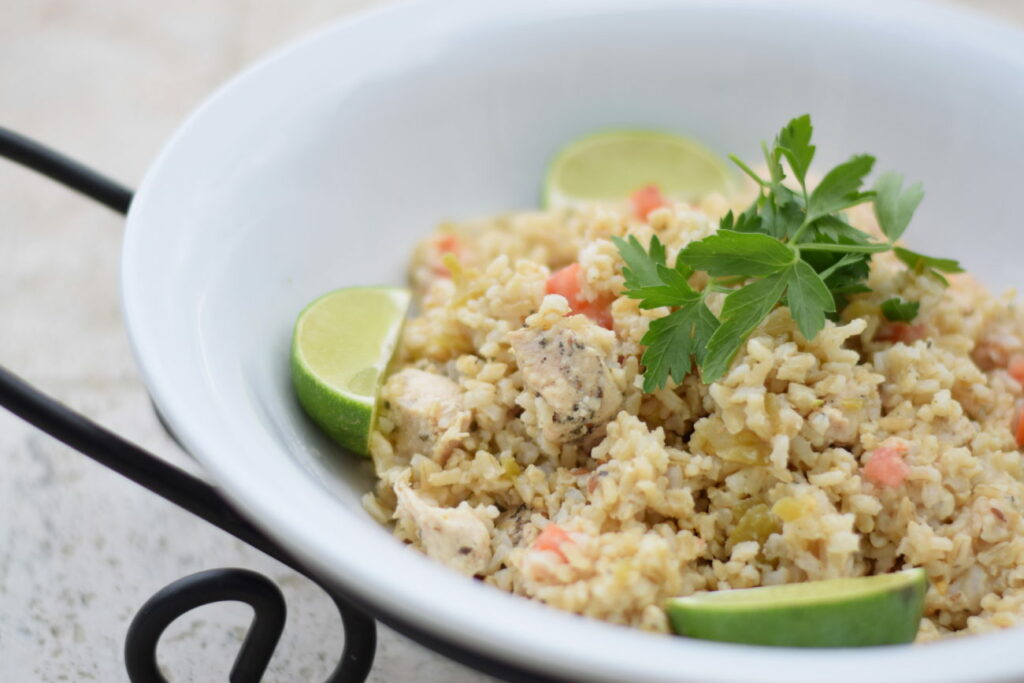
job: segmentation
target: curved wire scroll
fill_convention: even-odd
[[[346,634],[342,658],[326,683],[350,682],[360,683],[368,677],[376,649],[376,624],[373,620],[311,574],[293,556],[236,512],[213,486],[173,466],[36,389],[0,365],[0,405],[73,448],[298,571],[322,586],[338,607]],[[213,602],[236,600],[252,605],[255,617],[232,669],[231,683],[259,681],[282,632],[285,618],[285,603],[279,589],[268,579],[252,571],[240,569],[215,569],[185,577],[160,590],[140,609],[129,628],[125,644],[126,666],[132,683],[167,683],[156,666],[156,649],[161,633],[174,619],[196,607]],[[0,127],[0,156],[41,173],[121,213],[127,213],[132,197],[131,190],[28,138]]]

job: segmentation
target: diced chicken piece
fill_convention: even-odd
[[[455,508],[444,508],[426,502],[420,497],[404,482],[399,482],[393,487],[397,497],[396,518],[415,527],[424,550],[428,556],[468,576],[474,576],[485,569],[491,558],[491,540],[487,525],[465,501]]]
[[[464,409],[459,386],[447,377],[416,369],[409,368],[396,373],[387,382],[383,395],[390,404],[391,416],[396,425],[398,451],[405,454],[421,453],[439,461],[444,461],[466,436],[471,420],[471,412]]]
[[[509,339],[527,390],[539,395],[550,407],[552,414],[549,423],[542,425],[544,438],[557,443],[569,442],[591,434],[601,427],[617,413],[623,397],[602,354],[584,342],[578,332],[562,327],[547,329],[525,328],[509,334]]]

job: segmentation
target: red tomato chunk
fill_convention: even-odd
[[[1024,408],[1021,408],[1017,411],[1012,428],[1015,434],[1015,438],[1018,448],[1024,448]]]
[[[652,184],[643,187],[635,191],[631,196],[631,201],[635,215],[641,220],[645,220],[650,212],[668,205],[668,201],[665,199],[657,185]]]
[[[870,481],[877,485],[891,487],[901,486],[909,472],[909,466],[902,460],[908,449],[906,445],[899,442],[885,443],[874,450],[869,457],[868,461],[863,467],[863,474]]]
[[[1024,355],[1018,354],[1014,354],[1009,360],[1007,367],[1008,373],[1019,383],[1024,384]]]
[[[611,329],[613,321],[610,310],[610,306],[614,297],[608,296],[601,296],[591,302],[580,298],[582,287],[582,268],[578,262],[556,271],[548,278],[546,286],[546,293],[562,295],[568,302],[572,313],[585,315],[596,323],[607,329]]]
[[[449,253],[458,255],[461,250],[461,246],[458,239],[455,235],[447,234],[440,234],[433,242],[431,246],[433,250],[432,267],[433,272],[440,277],[450,278],[452,274],[448,268],[443,262],[443,256]]]
[[[571,538],[567,532],[556,524],[552,523],[544,528],[533,544],[534,550],[550,551],[556,553],[564,561],[568,561],[561,549],[562,544],[572,542]]]
[[[899,321],[886,323],[881,327],[876,335],[876,340],[881,341],[901,342],[908,344],[926,337],[926,330],[923,324],[917,324],[911,325],[905,322]]]

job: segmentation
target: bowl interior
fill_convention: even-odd
[[[255,67],[217,93],[181,128],[158,159],[133,203],[125,246],[124,297],[129,330],[150,390],[173,428],[238,503],[281,539],[343,583],[435,630],[505,656],[524,646],[538,665],[601,677],[631,674],[672,679],[683,657],[694,680],[730,680],[715,667],[728,660],[762,674],[767,661],[787,661],[786,680],[811,680],[826,667],[841,681],[905,655],[792,653],[657,639],[563,616],[454,577],[392,541],[362,510],[359,500],[371,483],[367,463],[340,451],[306,421],[291,393],[287,361],[292,322],[304,304],[327,290],[350,285],[401,283],[410,247],[440,221],[536,206],[545,165],[560,145],[581,134],[614,127],[658,128],[695,137],[714,149],[757,159],[758,145],[794,114],[813,114],[821,167],[858,152],[875,153],[879,170],[895,169],[924,182],[927,196],[909,233],[910,243],[958,259],[998,289],[1019,280],[1011,257],[1024,242],[1016,226],[1017,161],[1024,157],[1024,50],[1017,34],[951,10],[912,3],[861,8],[856,4],[813,2],[523,1],[501,5],[456,1],[397,6],[326,30]],[[600,654],[602,639],[648,653],[629,662]],[[543,644],[565,629],[591,643],[579,651]],[[503,620],[465,605],[470,590]],[[834,673],[839,656],[858,661],[859,671]],[[965,640],[973,648],[1002,643],[998,636]]]

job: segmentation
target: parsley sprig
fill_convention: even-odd
[[[762,144],[768,177],[763,177],[733,155],[729,158],[760,187],[758,196],[747,209],[735,216],[731,211],[722,218],[717,232],[682,249],[669,267],[665,247],[655,235],[646,250],[634,236],[612,238],[624,259],[625,296],[640,300],[641,309],[671,307],[669,315],[652,321],[643,339],[644,392],[650,392],[664,386],[669,376],[678,384],[692,370],[694,359],[704,382],[713,382],[727,371],[735,355],[751,334],[776,306],[787,305],[803,337],[811,339],[846,306],[848,295],[871,291],[867,284],[872,255],[891,250],[909,269],[930,274],[948,284],[943,274],[963,272],[956,260],[930,257],[896,245],[924,196],[920,183],[904,188],[902,175],[891,172],[881,174],[870,191],[861,189],[876,160],[872,155],[858,155],[832,168],[812,190],[807,184],[807,174],[815,154],[810,116],[806,114],[790,121],[770,145]],[[885,241],[878,241],[849,223],[842,211],[870,201]],[[918,303],[892,299],[883,304],[883,313],[892,320],[910,321],[917,313]],[[711,293],[724,294],[720,315],[714,315],[706,302]],[[699,271],[707,274],[707,283],[700,290],[690,285],[692,275]],[[784,183],[784,161],[799,188]]]

